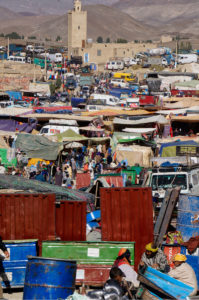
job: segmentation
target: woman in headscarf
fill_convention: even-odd
[[[124,273],[126,281],[133,283],[134,287],[138,287],[139,286],[139,282],[137,279],[137,273],[136,273],[131,265],[131,254],[129,250],[125,248],[121,248],[118,254],[118,256],[115,261],[113,267],[117,267],[120,268],[123,273]]]

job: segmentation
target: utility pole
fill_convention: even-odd
[[[7,58],[9,58],[10,47],[9,38],[8,36],[8,40],[7,51]]]

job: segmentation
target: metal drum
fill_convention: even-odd
[[[65,299],[74,292],[75,288],[76,268],[76,262],[60,259],[56,259],[37,257],[28,257],[24,287],[24,292],[23,299]]]
[[[185,195],[184,193],[184,195],[180,195],[178,208],[177,229],[179,231],[181,231],[184,241],[188,241],[191,237],[195,237],[199,235],[199,195],[189,194]]]

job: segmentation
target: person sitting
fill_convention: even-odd
[[[149,266],[157,270],[164,272],[168,272],[169,267],[168,264],[166,256],[161,249],[157,248],[154,247],[153,243],[150,243],[146,245],[146,249],[141,258],[141,260],[139,264],[139,270],[140,270],[145,266]]]
[[[112,299],[117,300],[121,299],[123,300],[130,299],[125,295],[128,293],[126,289],[123,285],[123,277],[125,277],[125,276],[122,271],[118,268],[117,267],[113,267],[110,271],[110,278],[105,284],[103,290],[92,291],[87,293],[87,298],[90,299],[103,299],[110,300]]]
[[[186,264],[187,257],[184,255],[179,253],[174,256],[173,261],[175,267],[168,273],[168,275],[194,288],[193,292],[188,296],[195,296],[197,293],[197,280],[196,275],[192,267],[187,263]]]
[[[121,248],[118,253],[118,256],[115,261],[113,265],[113,267],[117,267],[120,268],[123,273],[124,273],[126,281],[132,283],[135,288],[136,286],[136,289],[139,285],[139,281],[137,279],[137,274],[134,270],[131,265],[131,254],[129,250],[124,248]]]

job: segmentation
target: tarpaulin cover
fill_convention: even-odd
[[[21,131],[29,133],[34,129],[36,129],[37,122],[25,123],[19,122],[15,120],[9,119],[1,119],[0,122],[0,130],[6,131],[10,131],[13,132],[17,131],[21,132]]]
[[[59,153],[63,148],[63,145],[60,143],[56,143],[51,141],[45,137],[37,135],[25,134],[20,134],[17,136],[16,143],[16,148],[20,148],[20,150],[24,151],[28,157],[29,158],[41,158],[47,160],[56,160]]]
[[[69,129],[64,132],[56,135],[59,142],[66,141],[76,142],[80,142],[84,140],[88,140],[88,138],[84,137],[85,136],[79,134],[75,132],[71,129]]]
[[[11,159],[11,161],[8,160],[7,155],[8,149],[0,149],[0,154],[1,162],[5,167],[12,166],[16,166],[17,164],[17,159],[15,158]]]
[[[167,119],[164,117],[160,115],[156,116],[155,116],[144,118],[137,120],[129,120],[117,118],[114,119],[113,123],[116,124],[121,125],[119,124],[124,125],[135,125],[137,126],[139,124],[143,124],[156,123],[161,124],[163,125],[168,123]]]
[[[6,91],[6,92],[10,97],[12,101],[12,97],[13,98],[16,100],[22,100],[22,93],[18,91]]]
[[[196,142],[192,140],[190,141],[177,141],[169,143],[162,144],[160,148],[159,154],[161,155],[159,156],[166,157],[175,157],[176,155],[176,146],[198,146],[199,144]]]
[[[18,176],[6,175],[0,175],[0,189],[8,189],[24,191],[28,191],[40,193],[52,193],[56,194],[56,198],[60,199],[60,198],[65,200],[84,201],[92,201],[93,199],[93,195],[88,193],[78,191],[65,188],[56,185],[45,183],[47,182],[42,182],[35,180],[30,180],[23,177]]]

